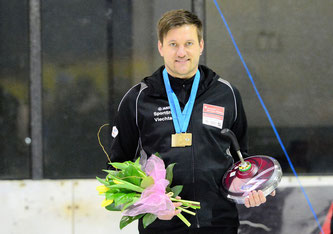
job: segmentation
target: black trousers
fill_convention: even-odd
[[[147,232],[147,230],[143,232],[140,232],[140,234],[142,233],[147,234],[237,234],[238,232],[238,228],[236,227],[230,227],[212,228],[208,227],[206,228],[202,227],[204,228],[193,229],[189,229],[180,231],[175,231],[151,230]]]

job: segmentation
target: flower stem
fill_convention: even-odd
[[[185,208],[200,209],[200,205],[195,205],[187,203],[184,203],[182,204],[184,208]]]
[[[181,207],[177,207],[177,209],[178,209],[185,212],[194,216],[195,215],[197,215],[195,213],[186,209]]]
[[[176,215],[189,227],[191,226],[191,225],[187,219],[180,213]]]
[[[193,204],[200,205],[200,202],[191,201],[187,200],[183,200],[174,198],[170,198],[172,202],[173,201],[185,203]]]
[[[117,184],[113,185],[110,185],[106,187],[113,188],[123,188],[132,190],[137,192],[142,193],[144,189],[131,183],[124,180],[118,178],[112,175],[109,176],[112,178],[112,179],[117,181]],[[119,181],[120,183],[120,184],[118,183]]]

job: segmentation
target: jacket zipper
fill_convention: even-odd
[[[193,130],[192,132],[192,145],[191,149],[192,161],[192,168],[193,178],[193,182],[192,180],[194,187],[193,185],[194,200],[196,200],[196,196],[195,187],[196,189],[195,180],[196,182],[195,177],[195,169],[194,156],[194,152],[193,147],[194,147],[193,143],[194,141],[193,136],[194,138]],[[200,224],[199,219],[197,213],[197,209],[196,211],[196,216],[195,214],[197,224],[197,228],[200,228]]]

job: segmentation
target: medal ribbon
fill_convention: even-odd
[[[200,74],[199,69],[196,73],[193,83],[190,96],[188,101],[185,106],[185,107],[182,113],[180,106],[179,101],[176,95],[173,91],[171,87],[167,71],[164,68],[163,73],[163,78],[171,111],[172,116],[175,129],[176,133],[185,133],[187,130],[192,112],[200,80]]]

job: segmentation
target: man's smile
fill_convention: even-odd
[[[191,60],[189,59],[177,59],[176,62],[181,63],[185,63]]]

